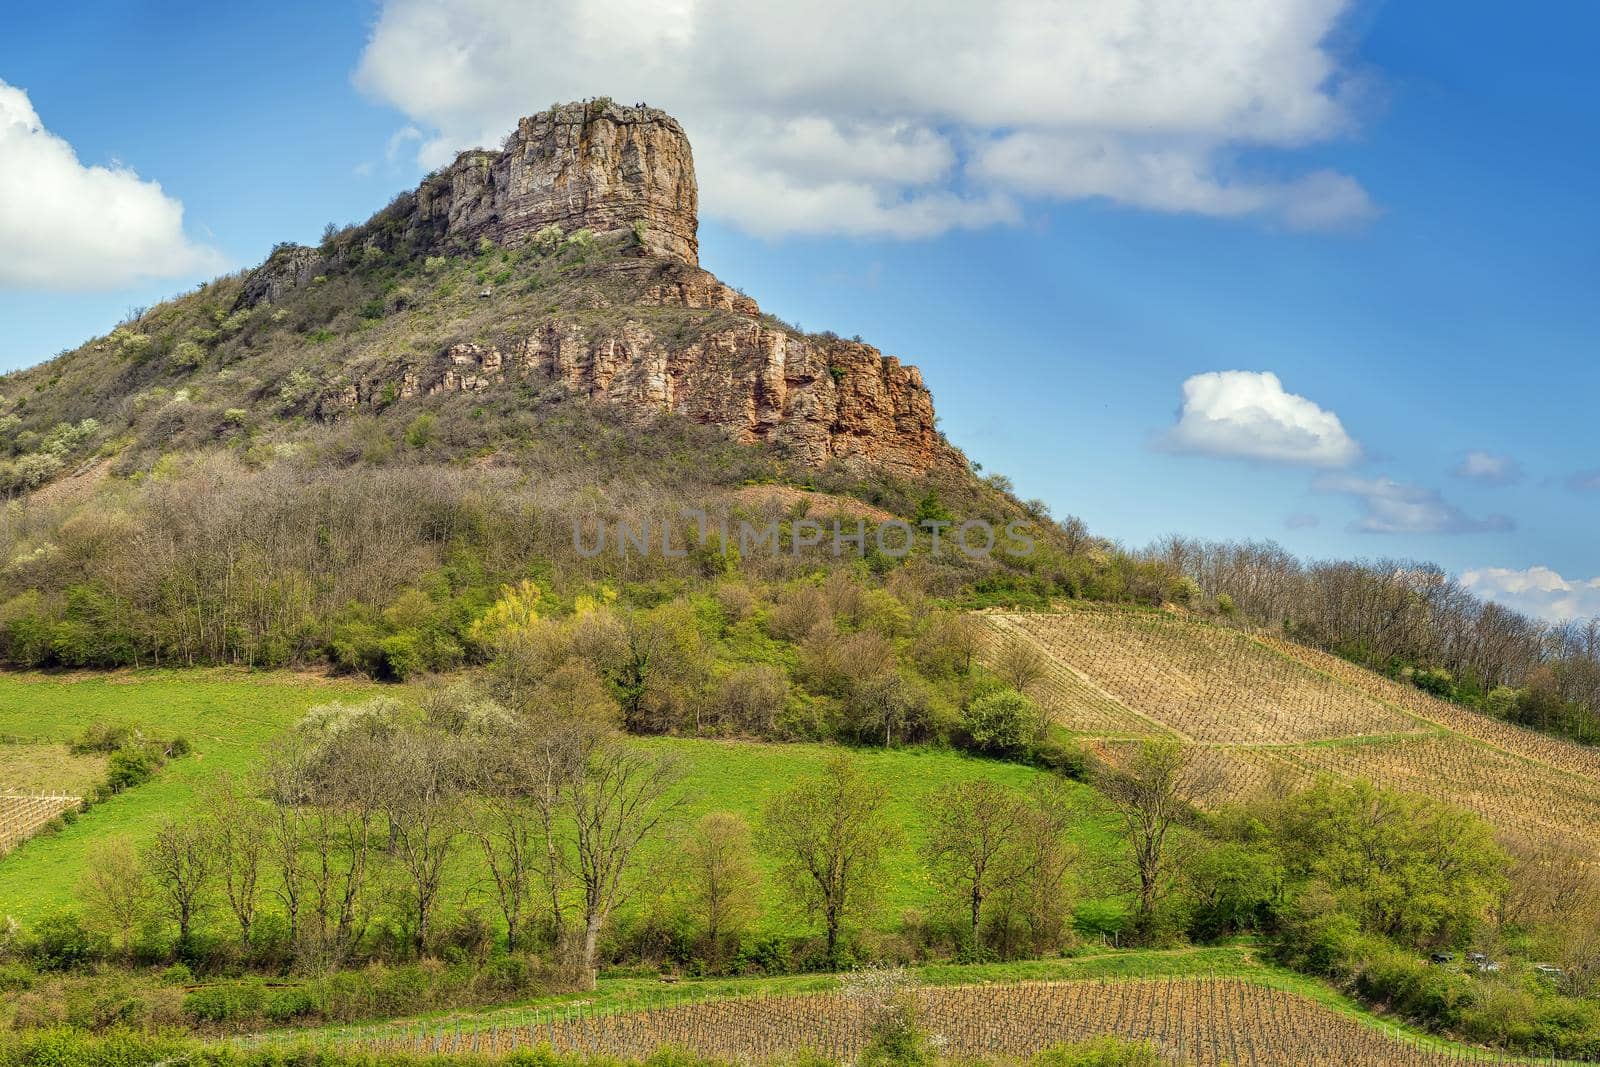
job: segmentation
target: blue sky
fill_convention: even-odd
[[[25,366],[108,328],[127,309],[260,259],[276,240],[315,241],[325,222],[363,219],[442,159],[554,101],[604,94],[649,101],[682,117],[695,144],[702,188],[702,264],[792,322],[863,338],[922,367],[949,436],[976,460],[1101,533],[1137,546],[1165,533],[1277,539],[1298,554],[1433,559],[1486,593],[1549,615],[1600,613],[1600,488],[1572,488],[1600,459],[1589,432],[1600,379],[1600,84],[1589,53],[1600,9],[1573,1],[1516,18],[1503,4],[1348,4],[1333,0],[1006,0],[977,28],[957,4],[926,3],[911,26],[888,5],[778,13],[710,0],[554,0],[546,4],[381,2],[241,6],[97,2],[13,11],[0,44],[0,118],[32,108],[27,139],[1,139],[0,368]],[[76,189],[88,166],[131,168],[83,185],[128,193],[102,212],[140,212],[137,246],[108,247],[124,220],[90,210],[51,214],[51,190]]]

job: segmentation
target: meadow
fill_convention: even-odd
[[[10,745],[68,742],[93,723],[126,723],[190,740],[192,753],[168,763],[152,781],[101,802],[68,826],[34,838],[0,861],[0,913],[28,922],[78,903],[78,887],[94,841],[122,835],[137,845],[147,841],[166,817],[193,809],[196,786],[215,771],[245,773],[258,764],[267,746],[316,704],[364,699],[380,692],[405,698],[418,696],[417,690],[281,672],[183,671],[124,672],[105,675],[0,674],[0,736],[17,739]],[[925,838],[927,799],[939,787],[981,777],[1009,786],[1025,786],[1042,772],[1010,762],[990,760],[941,749],[859,750],[864,771],[889,787],[887,819],[902,831],[884,862],[889,875],[874,916],[885,929],[897,925],[906,909],[932,910],[938,891],[916,854]],[[683,824],[711,811],[734,812],[756,824],[769,797],[819,768],[833,746],[650,737],[632,743],[670,753],[679,764]],[[1104,868],[1117,841],[1087,785],[1069,786],[1081,815],[1070,836],[1087,864]],[[798,918],[782,906],[771,859],[758,854],[762,874],[760,919],[753,933],[792,931]],[[457,856],[445,912],[473,904],[489,908],[488,887],[475,883],[476,859],[464,846]],[[674,845],[670,837],[649,844],[641,858],[646,877],[661,874],[671,861]]]

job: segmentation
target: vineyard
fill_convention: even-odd
[[[1109,1036],[1152,1043],[1167,1063],[1209,1067],[1295,1064],[1299,1067],[1420,1067],[1526,1062],[1459,1047],[1417,1043],[1397,1031],[1332,1009],[1301,994],[1242,979],[1209,977],[1030,983],[926,988],[919,992],[921,1022],[943,1055],[956,1061],[978,1057],[1024,1057],[1052,1045]],[[810,1051],[835,1062],[853,1062],[863,1049],[867,1034],[862,1005],[843,993],[669,1001],[644,1011],[606,1012],[574,1007],[497,1020],[489,1026],[389,1025],[322,1035],[321,1040],[376,1053],[496,1055],[541,1045],[565,1053],[643,1060],[665,1046],[730,1063],[762,1063]],[[244,1039],[247,1045],[303,1043],[304,1034]]]
[[[0,794],[0,854],[4,854],[38,832],[63,813],[81,806],[81,798],[67,796],[19,795]]]
[[[1450,801],[1478,813],[1510,837],[1543,844],[1561,844],[1600,857],[1600,751],[1496,721],[1328,655],[1275,637],[1255,636],[1174,614],[1099,607],[1076,608],[1052,614],[985,614],[991,635],[986,655],[992,664],[1008,642],[1031,641],[1048,659],[1047,670],[1032,690],[1055,722],[1081,737],[1089,751],[1116,766],[1134,752],[1137,739],[1166,733],[1193,747],[1201,769],[1217,784],[1214,799],[1233,800],[1308,783],[1318,775],[1360,778]]]
[[[1055,661],[1134,715],[1154,720],[1186,740],[1211,744],[1285,745],[1341,737],[1396,734],[1424,728],[1413,716],[1361,693],[1264,646],[1244,634],[1165,613],[1086,608],[1050,615],[986,615],[992,625],[1031,639]]]

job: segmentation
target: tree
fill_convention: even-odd
[[[1044,653],[1026,638],[1017,637],[1004,641],[995,655],[994,670],[1011,688],[1020,693],[1025,693],[1045,676],[1048,669],[1048,661]]]
[[[975,747],[983,751],[1003,755],[1017,754],[1035,742],[1041,732],[1043,720],[1036,705],[1016,690],[1004,689],[974,698],[962,712],[962,725]]]
[[[781,864],[784,888],[798,904],[823,920],[829,964],[838,965],[840,933],[858,910],[869,907],[882,878],[883,854],[900,836],[884,815],[888,797],[886,788],[867,777],[856,760],[843,754],[828,759],[821,774],[803,778],[771,800],[763,817],[764,844]]]
[[[414,947],[419,957],[426,952],[432,919],[450,855],[461,832],[461,780],[456,748],[451,738],[435,730],[418,728],[399,733],[393,738],[389,779],[384,803],[390,829],[392,850],[407,877]]]
[[[481,849],[505,925],[507,950],[514,952],[519,948],[525,919],[546,848],[544,808],[534,799],[541,786],[543,739],[524,719],[481,730],[470,758],[472,791],[478,796],[466,829]]]
[[[1122,821],[1125,829],[1137,895],[1135,929],[1146,936],[1154,929],[1158,906],[1168,886],[1172,863],[1168,837],[1174,825],[1189,814],[1214,788],[1214,777],[1200,769],[1190,752],[1172,741],[1146,741],[1124,770],[1112,769],[1100,777],[1099,790]]]
[[[1496,844],[1490,827],[1475,815],[1426,798],[1383,789],[1366,782],[1323,781],[1286,802],[1274,828],[1277,851],[1291,878],[1328,887],[1344,913],[1354,917],[1363,929],[1421,948],[1457,944],[1469,937],[1486,918],[1503,891],[1507,856]]]
[[[759,878],[753,862],[750,827],[742,817],[728,812],[715,812],[704,815],[681,843],[681,876],[690,905],[704,927],[706,944],[713,958],[717,956],[726,937],[737,933],[753,912]]]
[[[1021,815],[1015,793],[983,778],[940,789],[933,797],[930,827],[923,854],[942,885],[950,886],[960,906],[967,911],[974,945],[978,943],[984,905],[1005,874],[1005,858],[1013,846]]]
[[[89,851],[87,870],[82,885],[82,894],[90,916],[118,939],[118,949],[125,958],[130,954],[133,934],[143,919],[150,904],[150,886],[138,855],[126,837],[102,840]]]
[[[209,828],[200,821],[167,819],[143,852],[144,867],[156,886],[163,911],[178,927],[179,954],[185,954],[191,949],[194,919],[207,905],[206,894],[212,884],[217,856],[215,842]]]
[[[997,903],[1004,918],[1002,934],[1009,939],[1013,924],[1019,921],[1036,953],[1058,950],[1066,941],[1070,911],[1070,885],[1077,852],[1066,836],[1073,818],[1073,802],[1067,782],[1051,776],[1039,778],[1019,802],[1012,846],[1002,858],[1005,869],[997,880]]]
[[[599,935],[616,906],[626,898],[631,860],[639,846],[678,804],[671,795],[680,776],[676,763],[614,738],[602,737],[588,747],[581,775],[563,784],[564,809],[573,831],[571,849],[565,853],[567,873],[579,882],[583,914],[583,935],[580,962],[589,987],[594,987]]]
[[[224,898],[238,925],[242,945],[249,948],[261,892],[261,878],[265,870],[270,841],[267,816],[258,802],[243,791],[235,778],[220,773],[201,789],[201,806],[209,823],[216,849],[217,870]]]

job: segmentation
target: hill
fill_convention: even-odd
[[[275,667],[327,663],[388,678],[459,667],[480,657],[467,630],[502,586],[533,576],[570,598],[603,581],[622,587],[698,581],[735,567],[762,579],[871,560],[880,573],[893,561],[867,539],[839,557],[836,541],[795,535],[796,524],[843,516],[843,527],[977,520],[993,531],[1018,522],[1031,529],[1032,554],[937,552],[928,528],[903,531],[907,552],[948,575],[944,584],[1009,599],[1085,594],[1159,601],[1171,575],[1051,520],[1042,504],[1017,501],[1004,478],[981,479],[936,428],[931,396],[916,370],[858,340],[799,332],[698,267],[694,165],[680,126],[663,112],[602,101],[554,108],[522,121],[499,152],[470,151],[360,225],[330,229],[319,247],[280,245],[261,266],[136,313],[110,334],[0,381],[0,487],[24,506],[0,514],[0,662],[29,668],[228,664]],[[620,523],[647,533],[643,552],[581,553],[578,543]],[[778,530],[763,553],[738,539],[739,523]],[[407,645],[415,656],[383,652],[384,640]]]

